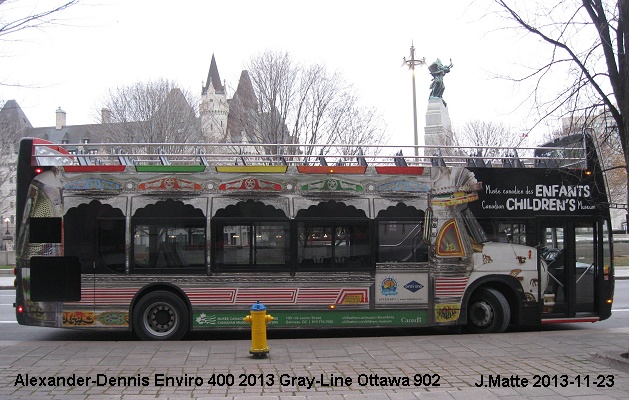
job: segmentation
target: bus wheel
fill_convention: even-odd
[[[140,299],[137,303],[133,311],[133,330],[140,339],[145,340],[179,340],[187,333],[188,319],[189,319],[187,309],[183,301],[177,296],[170,292],[164,291],[156,291],[148,294]]]
[[[491,333],[504,332],[509,325],[510,317],[510,307],[504,295],[495,289],[489,288],[481,288],[473,294],[468,305],[468,317],[466,330],[473,333]]]

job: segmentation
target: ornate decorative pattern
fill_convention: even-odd
[[[448,303],[444,304],[435,304],[435,322],[440,323],[453,322],[458,320],[460,312],[460,304],[456,303]]]
[[[170,176],[154,180],[142,182],[138,186],[138,190],[141,192],[156,191],[154,192],[175,191],[202,191],[202,186],[198,183],[177,177]]]
[[[250,287],[245,288],[239,287],[200,287],[183,289],[193,306],[208,305],[229,305],[250,304],[260,301],[265,304],[278,305],[319,305],[326,306],[332,304],[369,304],[369,289],[365,287],[354,288],[340,287]],[[121,305],[128,306],[139,289],[140,288],[110,288],[82,289],[82,301],[73,304],[104,306]],[[79,321],[81,317],[84,321],[88,317],[68,314],[68,320]],[[99,322],[102,318],[109,320],[123,318],[113,315],[99,316]],[[90,318],[94,320],[93,312]]]
[[[62,325],[67,326],[78,326],[93,325],[95,321],[94,312],[80,311],[64,311],[63,316]]]
[[[96,318],[99,323],[103,325],[112,326],[128,326],[129,322],[129,314],[124,312],[105,312],[98,314]]]
[[[357,183],[352,182],[334,178],[330,178],[304,184],[299,188],[303,191],[315,191],[338,192],[361,192],[364,190],[363,186]]]
[[[219,191],[282,191],[282,184],[266,180],[250,177],[245,178],[234,181],[222,183],[219,186]]]

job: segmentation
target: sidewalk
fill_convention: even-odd
[[[14,289],[14,284],[15,276],[12,269],[0,269],[0,290],[10,289]]]
[[[435,334],[430,331],[418,331],[399,336],[373,337],[360,337],[384,331],[355,330],[356,337],[340,337],[334,331],[288,334],[276,339],[277,332],[270,332],[269,342],[270,352],[267,358],[253,358],[248,353],[250,345],[246,332],[223,335],[223,339],[190,340],[175,342],[138,342],[110,334],[96,341],[46,341],[40,342],[0,341],[0,399],[82,399],[91,400],[114,399],[131,400],[166,399],[187,399],[280,400],[294,398],[305,400],[361,400],[365,399],[406,400],[426,399],[441,400],[516,400],[532,398],[567,399],[625,400],[629,391],[629,368],[620,354],[627,351],[629,328],[588,329],[564,328],[552,330],[481,335]]]
[[[629,279],[629,266],[619,266],[615,267],[615,278],[618,279]]]

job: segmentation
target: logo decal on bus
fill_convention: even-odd
[[[422,284],[413,280],[405,285],[404,284],[404,288],[405,288],[411,292],[414,293],[418,291],[424,287]]]
[[[381,293],[386,296],[396,295],[398,294],[397,287],[397,282],[394,278],[390,277],[385,277],[387,278],[384,278],[381,284]]]
[[[459,316],[460,310],[460,305],[457,303],[448,303],[444,304],[435,304],[435,322],[449,322],[457,320]]]
[[[202,325],[215,325],[216,323],[216,317],[217,316],[213,315],[208,316],[207,314],[203,313],[201,313],[196,319],[197,324]]]

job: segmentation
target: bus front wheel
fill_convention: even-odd
[[[472,333],[493,333],[504,332],[509,324],[511,314],[508,302],[503,294],[496,290],[491,288],[481,288],[474,293],[469,301],[467,313],[468,317],[466,329]]]
[[[141,298],[137,303],[133,311],[133,330],[138,337],[143,340],[179,340],[187,333],[188,319],[188,311],[183,301],[173,293],[165,291],[156,291],[148,294]]]

